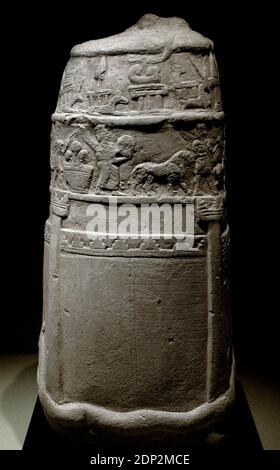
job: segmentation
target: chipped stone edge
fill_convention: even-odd
[[[233,359],[232,364],[229,389],[221,395],[215,400],[211,402],[207,402],[187,412],[177,412],[146,409],[141,409],[125,412],[114,411],[101,406],[80,402],[63,403],[59,404],[51,397],[46,388],[45,374],[46,369],[44,335],[41,331],[39,343],[39,358],[38,375],[39,397],[43,406],[49,422],[53,427],[62,429],[71,422],[73,427],[80,428],[89,428],[93,426],[115,434],[126,434],[130,433],[141,434],[149,433],[154,430],[155,431],[175,433],[175,434],[192,432],[203,428],[220,420],[225,411],[231,406],[234,400],[235,364]]]

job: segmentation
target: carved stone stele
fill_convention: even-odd
[[[51,197],[50,216],[46,223],[45,237],[43,326],[40,337],[39,394],[49,422],[57,430],[82,439],[93,439],[97,436],[112,435],[184,436],[202,429],[210,430],[232,402],[234,378],[229,310],[228,264],[229,234],[225,211],[224,162],[224,130],[219,78],[212,42],[192,30],[184,20],[145,15],[136,25],[116,36],[84,43],[73,48],[63,76],[57,108],[53,116],[51,148]],[[158,231],[150,233],[142,219],[142,209],[157,210]],[[185,237],[175,228],[180,210],[185,214]]]

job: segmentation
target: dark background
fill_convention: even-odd
[[[65,3],[61,9],[50,3],[18,7],[9,15],[7,32],[1,49],[8,54],[4,74],[8,82],[2,92],[5,126],[2,141],[8,147],[2,156],[2,233],[5,239],[2,245],[4,260],[2,282],[4,294],[2,304],[0,350],[5,354],[36,352],[41,321],[42,301],[42,267],[44,222],[48,215],[49,193],[49,138],[52,113],[55,109],[62,74],[72,47],[78,43],[118,33],[135,23],[142,15],[149,12],[163,16],[179,16],[186,19],[194,29],[213,40],[220,72],[227,133],[227,182],[229,215],[232,243],[232,306],[235,346],[238,365],[266,370],[279,367],[278,291],[276,266],[277,242],[276,221],[278,215],[271,210],[273,173],[277,173],[276,167],[278,134],[272,131],[268,105],[274,106],[274,98],[277,87],[277,75],[273,69],[277,65],[268,58],[270,44],[267,33],[270,27],[261,8],[244,11],[245,3],[190,2],[170,0],[170,2],[137,0],[133,2],[77,2],[75,6]],[[276,148],[269,150],[270,143]]]

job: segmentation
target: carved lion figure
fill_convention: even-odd
[[[184,180],[187,172],[187,167],[193,167],[193,154],[185,149],[177,152],[166,161],[161,163],[144,162],[136,165],[132,172],[130,183],[134,188],[139,185],[143,185],[143,190],[150,189],[152,184],[154,183],[166,184],[170,186],[179,185],[185,190],[187,189],[186,185],[183,180]]]

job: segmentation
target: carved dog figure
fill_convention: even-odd
[[[147,162],[136,165],[132,172],[130,184],[134,187],[142,184],[144,189],[150,189],[152,183],[157,182],[163,184],[168,184],[169,186],[180,185],[185,190],[187,189],[183,179],[187,174],[186,167],[193,167],[193,154],[185,149],[177,152],[166,161],[162,163],[157,163]]]

